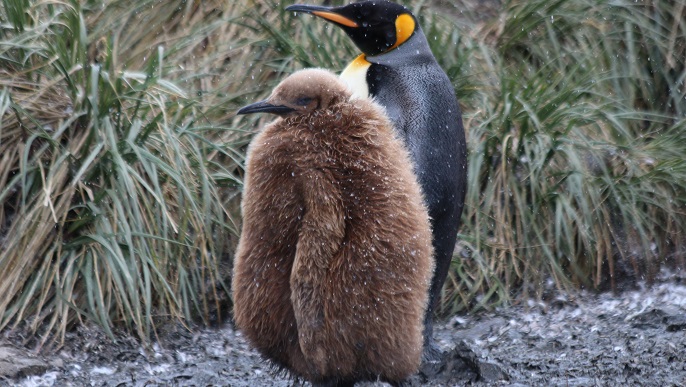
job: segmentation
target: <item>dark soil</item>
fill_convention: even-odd
[[[436,338],[445,352],[443,362],[426,366],[411,381],[410,385],[445,386],[477,385],[554,385],[565,386],[626,385],[675,386],[686,385],[686,287],[673,277],[669,281],[639,290],[617,294],[584,294],[574,297],[561,297],[549,302],[530,302],[526,305],[504,308],[493,312],[465,315],[437,325]],[[287,386],[299,385],[285,375],[274,373],[266,362],[262,360],[229,325],[218,329],[204,328],[190,332],[177,326],[160,333],[160,341],[147,350],[131,338],[123,338],[114,343],[95,327],[84,327],[68,334],[65,346],[58,351],[38,356],[17,344],[19,337],[7,333],[0,343],[0,384],[27,386],[208,386]],[[361,384],[368,387],[386,385],[380,382]]]

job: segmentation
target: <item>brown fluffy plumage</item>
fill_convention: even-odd
[[[285,79],[264,103],[281,108],[282,117],[265,127],[251,142],[248,152],[243,201],[243,228],[235,260],[233,284],[235,323],[249,340],[263,355],[297,375],[316,383],[349,383],[362,380],[400,381],[418,370],[422,350],[422,323],[432,271],[431,235],[427,211],[405,147],[395,136],[391,125],[382,108],[368,99],[350,99],[350,92],[336,76],[325,70],[303,70]]]

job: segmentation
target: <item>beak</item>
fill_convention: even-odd
[[[294,4],[296,5],[291,5],[285,8],[286,11],[309,13],[327,20],[345,27],[357,28],[359,26],[357,22],[339,14],[332,8],[320,6],[306,5]]]
[[[276,114],[279,115],[285,114],[296,110],[288,106],[278,105],[274,105],[268,102],[268,99],[263,101],[257,102],[243,107],[236,113],[240,115],[263,112]]]

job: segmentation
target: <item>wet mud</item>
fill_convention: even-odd
[[[490,312],[457,316],[436,326],[436,337],[445,354],[441,362],[426,365],[407,384],[414,386],[506,386],[551,385],[569,386],[628,385],[675,386],[686,385],[686,286],[676,279],[641,289],[615,294],[581,294],[574,297],[560,296],[548,302],[531,302]],[[123,336],[114,343],[95,327],[83,327],[69,333],[64,348],[36,356],[35,350],[20,345],[21,339],[16,333],[6,332],[0,341],[0,385],[28,386],[288,386],[309,385],[292,380],[284,373],[277,373],[250,348],[240,334],[228,324],[220,328],[199,328],[192,331],[174,325],[159,333],[159,341],[147,350],[134,340]],[[377,382],[359,384],[366,387],[387,385]]]

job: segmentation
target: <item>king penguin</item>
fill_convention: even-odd
[[[235,258],[232,283],[235,323],[253,346],[274,363],[319,386],[351,386],[360,381],[380,380],[398,384],[417,371],[423,352],[423,324],[433,267],[430,223],[427,209],[407,151],[381,106],[367,98],[351,98],[352,92],[334,73],[319,69],[306,69],[293,74],[280,83],[267,100],[243,107],[238,114],[273,113],[280,117],[260,131],[250,143],[247,154],[242,206],[243,226]]]
[[[396,130],[403,139],[410,153],[418,179],[424,194],[432,224],[435,270],[432,281],[424,329],[425,360],[436,361],[439,353],[433,341],[433,314],[439,300],[443,284],[447,276],[457,237],[466,192],[467,166],[466,143],[460,108],[451,81],[438,64],[414,15],[405,6],[382,0],[360,2],[338,7],[329,7],[309,5],[290,5],[285,10],[308,13],[333,23],[345,31],[362,53],[350,63],[341,75],[357,96],[371,96],[385,108]]]

